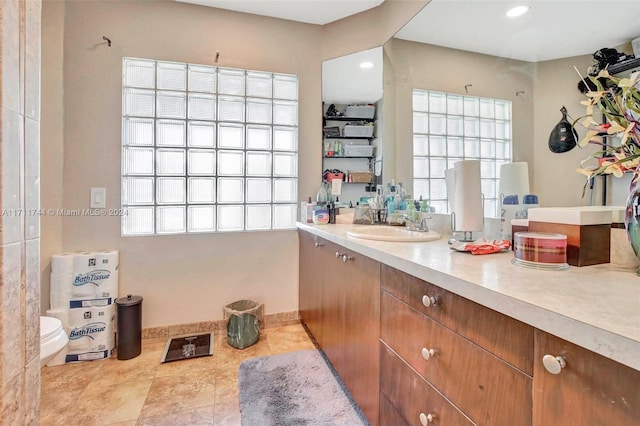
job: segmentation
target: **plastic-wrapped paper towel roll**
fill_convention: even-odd
[[[454,206],[455,222],[454,231],[474,232],[483,230],[484,215],[482,202],[480,164],[480,160],[465,160],[454,163]]]
[[[503,196],[512,195],[518,195],[520,200],[522,200],[523,196],[530,192],[529,187],[528,162],[516,162],[502,165],[500,169],[499,191],[499,195]]]
[[[114,321],[115,317],[116,308],[114,304],[106,306],[93,306],[74,308],[68,310],[68,323],[70,327],[80,327],[87,324],[98,321],[106,322],[110,322]]]
[[[96,295],[98,297],[109,297],[115,300],[118,296],[119,264],[119,252],[114,250],[115,251],[104,251],[96,253],[96,262],[97,268],[95,272],[102,272],[107,277],[97,282]]]
[[[113,321],[106,321],[96,320],[80,326],[74,327],[70,327],[68,332],[69,340],[68,347],[70,352],[78,352],[109,349],[105,347],[113,342],[115,330]]]
[[[53,310],[69,308],[69,302],[73,296],[73,287],[74,275],[70,273],[68,274],[56,274],[52,273],[50,276],[50,306]]]
[[[63,329],[67,329],[69,326],[69,310],[70,309],[67,308],[63,309],[52,309],[46,310],[45,314],[46,316],[56,318],[61,321]]]
[[[96,269],[104,269],[108,270],[112,272],[116,272],[119,268],[119,252],[114,250],[115,251],[103,251],[95,253],[96,261]]]
[[[74,261],[75,253],[58,253],[60,254],[53,255],[51,261],[51,274],[72,274],[74,271]]]
[[[78,274],[82,274],[98,269],[97,265],[96,252],[82,252],[80,253],[75,253],[73,260],[73,273]]]

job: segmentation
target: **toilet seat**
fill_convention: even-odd
[[[40,316],[40,352],[41,366],[45,365],[55,357],[68,343],[68,337],[62,326],[62,322],[56,318]]]

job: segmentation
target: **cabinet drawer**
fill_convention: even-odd
[[[532,378],[490,353],[419,312],[387,293],[381,292],[381,339],[422,376],[475,422],[484,425],[506,425],[511,424],[524,426],[531,424],[532,390]]]
[[[535,425],[605,425],[628,426],[640,424],[640,372],[583,348],[536,329],[535,342],[534,390],[536,397],[534,401],[533,417]],[[557,374],[552,374],[543,367],[542,359],[545,355],[560,356],[565,360],[565,367]]]
[[[382,342],[380,346],[381,374],[380,381],[381,387],[380,391],[382,404],[381,409],[381,425],[398,426],[406,424],[413,425],[421,425],[420,419],[421,413],[425,416],[431,414],[433,421],[428,424],[439,425],[474,425],[471,421],[436,390],[421,377]],[[395,416],[401,416],[401,421],[393,421]],[[390,402],[391,407],[383,405]],[[388,422],[389,416],[393,422]]]
[[[383,289],[414,308],[489,351],[531,376],[533,372],[533,327],[490,309],[410,275],[382,264],[381,275],[381,285]],[[425,306],[423,302],[424,296],[429,306]],[[434,299],[436,304],[431,303]]]

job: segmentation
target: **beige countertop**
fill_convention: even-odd
[[[540,270],[511,264],[512,252],[478,255],[451,250],[445,237],[437,241],[416,243],[372,241],[347,236],[347,231],[359,225],[315,225],[298,223],[298,228],[319,236],[354,251],[419,278],[542,330],[640,371],[640,277],[636,276],[634,269],[607,264],[584,267],[574,267],[558,271]]]

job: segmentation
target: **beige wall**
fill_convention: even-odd
[[[372,30],[363,36],[358,35],[358,24],[374,30],[381,22],[381,11],[350,18],[356,25],[348,26],[349,18],[342,23],[340,41],[323,27],[175,2],[103,1],[45,2],[43,17],[47,49],[43,71],[44,120],[43,125],[43,207],[71,209],[88,208],[90,187],[105,187],[107,191],[107,208],[118,208],[120,203],[121,60],[123,56],[212,64],[216,50],[220,52],[219,66],[292,73],[299,76],[299,200],[316,193],[321,169],[321,59],[380,45],[381,33]],[[121,252],[120,293],[143,295],[143,326],[148,327],[220,319],[224,304],[243,298],[255,298],[264,302],[267,313],[297,311],[298,259],[296,231],[289,231],[150,237],[121,237],[119,217],[47,217],[43,222],[42,276],[43,286],[43,311],[48,303],[48,280],[51,254],[62,251],[117,249]],[[385,31],[393,33],[425,1],[411,1],[412,7],[402,9],[397,5],[380,7],[393,17],[385,26]],[[103,34],[113,40],[112,48],[103,43]]]
[[[385,51],[389,57],[389,61],[393,69],[392,79],[385,78],[385,93],[395,91],[395,162],[385,161],[385,175],[395,176],[397,182],[412,182],[413,171],[412,154],[412,89],[427,89],[465,95],[465,85],[472,84],[468,92],[471,96],[492,97],[512,101],[513,127],[514,161],[533,162],[533,85],[534,65],[527,62],[503,59],[485,55],[397,39],[392,39],[385,46]],[[525,91],[525,96],[515,96],[516,91]]]
[[[3,213],[0,224],[0,381],[2,387],[0,394],[1,422],[8,425],[36,425],[39,420],[40,372],[40,335],[39,330],[40,296],[39,252],[40,246],[39,192],[40,126],[40,60],[41,4],[39,0],[5,1],[0,4],[0,80],[1,84],[0,147],[0,207]]]

